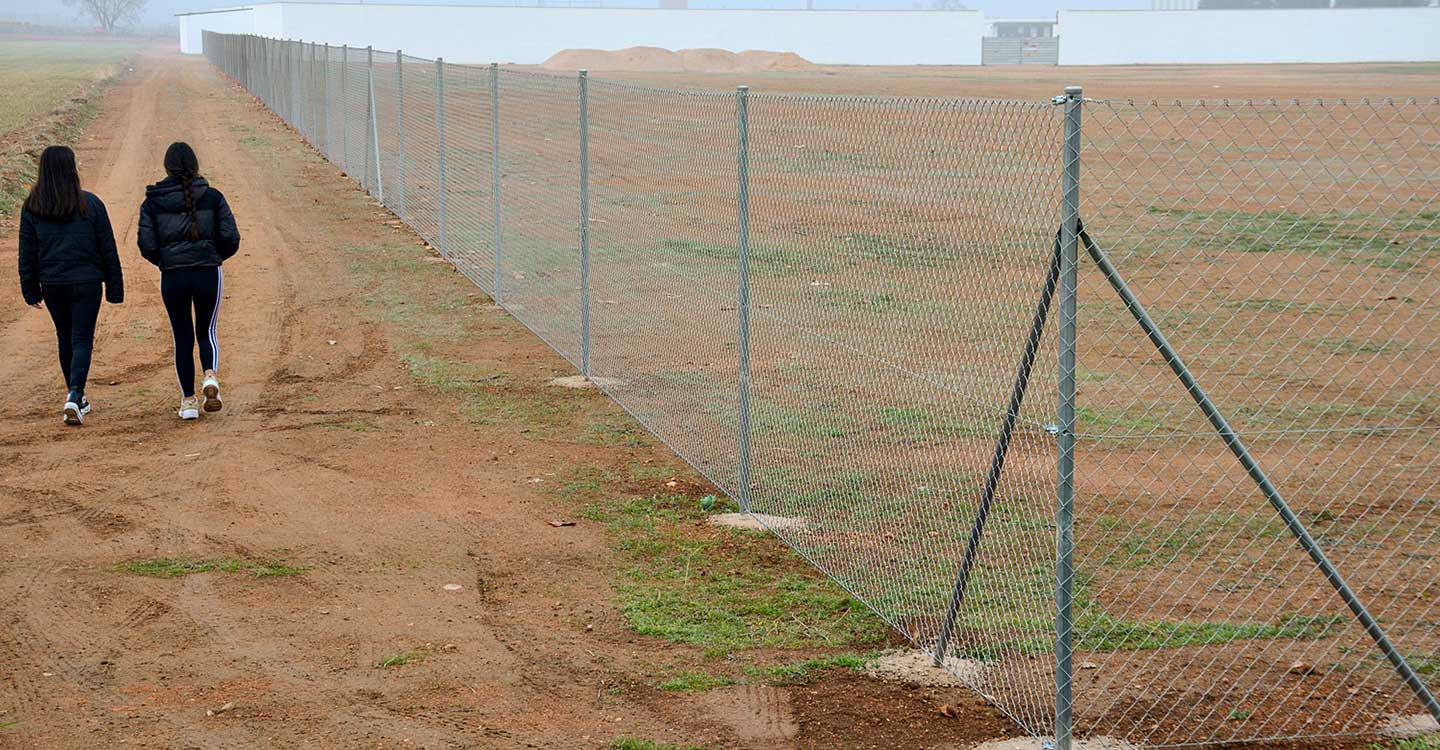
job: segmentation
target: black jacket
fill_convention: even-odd
[[[140,209],[137,239],[142,256],[163,271],[190,268],[217,267],[236,253],[240,243],[240,235],[231,211],[223,195],[209,186],[203,177],[198,177],[190,183],[195,209],[195,223],[199,230],[199,239],[189,240],[192,223],[186,207],[183,187],[177,179],[168,178],[146,188],[146,197]]]
[[[48,220],[22,210],[19,239],[19,272],[22,294],[27,305],[43,301],[45,286],[104,282],[107,300],[114,304],[123,302],[123,275],[112,228],[103,202],[93,194],[85,191],[86,212],[69,220]]]

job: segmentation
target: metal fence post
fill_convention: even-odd
[[[330,95],[329,78],[330,50],[328,42],[323,44],[324,57],[320,69],[322,87],[321,98],[321,108],[323,112],[323,140],[322,153],[334,160],[331,151],[332,137],[331,108],[329,102]]]
[[[368,126],[370,137],[366,158],[368,164],[373,156],[374,169],[373,171],[375,196],[380,203],[384,204],[383,166],[381,162],[381,154],[378,129],[378,108],[375,93],[373,63],[373,48],[367,46],[367,66]],[[367,179],[372,173],[367,169]]]
[[[318,123],[319,104],[315,89],[318,69],[317,60],[317,44],[313,42],[308,44],[309,62],[307,67],[308,85],[307,83],[308,93],[307,99],[309,106],[309,137],[312,147],[320,138]]]
[[[500,154],[499,81],[499,68],[497,63],[491,63],[492,153],[492,200],[494,231],[494,276],[492,299],[498,305],[501,301],[502,289],[501,274],[502,242],[500,188],[501,159]]]
[[[396,50],[396,84],[397,88],[396,101],[397,140],[396,187],[397,191],[396,204],[396,212],[403,222],[406,218],[405,187],[405,128],[404,113],[405,109],[403,67],[404,52]]]
[[[371,127],[374,104],[372,95],[373,91],[373,46],[366,46],[366,59],[367,97],[365,113],[365,140],[363,162],[362,186],[367,193],[374,194],[371,178],[373,173],[371,159],[373,133]]]
[[[738,436],[737,489],[742,512],[750,512],[751,469],[750,464],[750,351],[749,204],[749,160],[748,85],[737,88],[737,203],[738,233],[737,292],[738,330]]]
[[[443,58],[436,58],[437,92],[436,118],[437,140],[438,176],[437,194],[438,210],[438,238],[439,250],[442,256],[448,257],[446,217],[446,157],[444,103],[444,65]]]
[[[342,169],[349,177],[353,178],[348,160],[348,44],[342,46],[340,81],[340,111],[339,115],[340,133],[340,161]]]
[[[305,130],[304,86],[303,69],[303,58],[304,44],[303,39],[291,42],[287,54],[287,59],[290,64],[290,71],[288,77],[291,87],[291,101],[293,121],[292,125],[303,138]]]
[[[1071,750],[1073,719],[1073,530],[1077,308],[1077,259],[1079,212],[1082,88],[1074,86],[1064,89],[1064,135],[1059,316],[1059,384],[1057,474],[1056,649],[1056,681],[1055,716],[1056,750]]]
[[[591,343],[590,320],[590,258],[589,235],[589,167],[588,96],[588,70],[581,70],[578,75],[579,97],[579,117],[580,205],[581,289],[581,372],[586,378],[590,378],[590,351]]]

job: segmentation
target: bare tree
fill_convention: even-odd
[[[113,33],[127,23],[138,19],[148,0],[64,0],[66,5],[77,7],[84,15],[92,20],[108,33]]]

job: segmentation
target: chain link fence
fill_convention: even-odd
[[[205,54],[740,505],[916,645],[1000,707],[1026,731],[1069,749],[1072,737],[1109,735],[1155,747],[1291,738],[1376,736],[1398,720],[1440,716],[1430,690],[1440,679],[1440,285],[1440,100],[1179,103],[1091,101],[1075,89],[1051,102],[773,95],[669,90],[491,66],[462,66],[369,50],[207,33]]]

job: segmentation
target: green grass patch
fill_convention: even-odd
[[[884,625],[855,600],[771,536],[709,527],[697,498],[681,495],[629,495],[616,485],[635,484],[635,477],[582,471],[560,483],[556,494],[587,505],[581,514],[606,525],[626,563],[617,583],[618,607],[631,629],[638,633],[701,647],[709,654],[718,655],[753,648],[840,648],[880,644],[884,638]]]
[[[231,557],[206,560],[179,558],[154,558],[122,564],[119,569],[130,574],[154,578],[171,579],[193,574],[213,572],[236,573],[247,573],[257,577],[287,577],[300,575],[305,572],[305,568],[272,561],[258,561]]]
[[[1290,252],[1314,255],[1347,263],[1402,270],[1413,268],[1416,259],[1440,247],[1440,237],[1428,226],[1434,222],[1421,216],[1378,217],[1334,215],[1305,216],[1277,211],[1253,212],[1152,207],[1149,213],[1174,219],[1178,224],[1168,232],[1190,246],[1251,253]]]
[[[796,149],[792,152],[778,156],[776,165],[781,172],[796,174],[815,174],[838,175],[875,174],[886,171],[887,167],[870,155],[851,152],[838,151],[826,148]]]
[[[669,679],[659,685],[662,690],[677,692],[700,692],[734,684],[734,680],[724,676],[695,671],[687,671]]]
[[[0,731],[11,729],[21,724],[20,720],[12,720],[8,721],[0,722]]]
[[[1407,661],[1417,673],[1425,675],[1440,675],[1440,656],[1435,657],[1415,656],[1408,656]]]
[[[801,437],[841,438],[854,431],[856,424],[850,416],[831,406],[819,404],[806,408],[798,408],[786,406],[769,399],[752,398],[750,416],[752,430],[757,433],[773,433]],[[734,418],[728,412],[722,416],[722,421],[727,417]]]
[[[1440,750],[1440,738],[1423,736],[1411,738],[1397,739],[1387,743],[1376,743],[1371,745],[1372,750]]]
[[[815,253],[801,253],[773,246],[752,244],[749,250],[749,269],[753,275],[779,276],[797,273],[808,274],[823,274],[833,272],[843,267],[840,259],[830,255],[819,255]],[[678,238],[669,238],[660,241],[658,250],[684,261],[715,261],[727,269],[734,269],[738,263],[738,245],[727,243],[710,243]]]
[[[1185,622],[1139,621],[1115,618],[1103,613],[1080,617],[1076,631],[1076,650],[1102,652],[1149,650],[1226,643],[1242,640],[1273,640],[1277,639],[1314,640],[1330,636],[1335,629],[1348,623],[1347,617],[1290,615],[1271,623]],[[1047,653],[1052,647],[1047,643]]]
[[[1396,353],[1405,348],[1405,343],[1392,340],[1384,341],[1352,337],[1327,337],[1313,340],[1311,344],[1325,351],[1339,355],[1374,354]]]
[[[705,750],[704,746],[696,745],[685,745],[665,743],[660,743],[652,740],[629,737],[621,737],[613,740],[610,745],[611,750]]]
[[[1207,553],[1224,554],[1234,540],[1277,539],[1289,533],[1282,522],[1271,515],[1211,512],[1194,514],[1164,529],[1111,514],[1102,514],[1095,519],[1095,536],[1088,545],[1093,554],[1099,554],[1099,564],[1129,570],[1165,565],[1177,559],[1195,560]],[[1312,521],[1322,522],[1325,517],[1323,510],[1312,515]]]
[[[1151,412],[1147,410],[1136,411],[1116,410],[1080,406],[1075,409],[1076,429],[1079,434],[1102,435],[1116,433],[1132,433],[1139,432],[1146,433],[1162,429],[1166,425]]]
[[[428,655],[426,651],[419,649],[413,649],[402,653],[394,655],[376,662],[373,666],[377,669],[390,669],[424,661]]]
[[[904,406],[883,408],[877,414],[880,421],[885,425],[899,429],[913,443],[926,443],[941,439],[965,436],[996,434],[999,421],[992,423],[979,419],[953,414],[941,413],[937,407]]]
[[[787,685],[808,684],[824,672],[835,669],[846,669],[857,672],[862,672],[878,658],[878,654],[873,652],[864,654],[850,653],[840,653],[791,663],[747,669],[747,674],[752,677],[762,679],[772,684]]]
[[[860,233],[842,237],[843,247],[848,253],[862,259],[879,262],[885,265],[900,268],[930,268],[955,259],[954,251],[937,243],[918,239]]]

